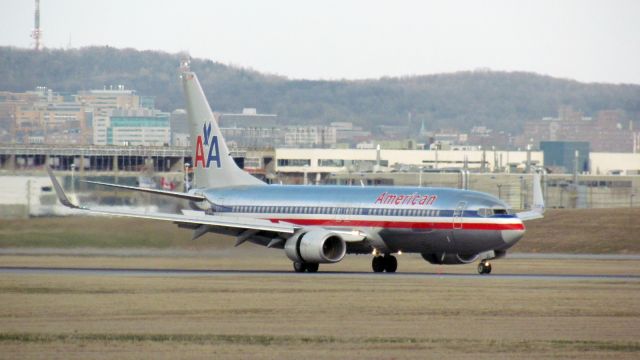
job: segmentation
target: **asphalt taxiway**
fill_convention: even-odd
[[[491,280],[538,280],[561,281],[565,280],[606,281],[618,280],[623,281],[640,281],[640,275],[614,275],[592,274],[515,274],[501,273],[486,275],[408,272],[386,273],[321,271],[317,273],[296,273],[292,271],[225,270],[192,269],[126,268],[96,268],[84,267],[80,268],[44,267],[0,267],[0,274],[31,274],[64,275],[118,276],[143,276],[166,277],[228,277],[232,276],[253,277],[299,277],[304,276],[318,278],[387,278],[440,279],[464,279]]]

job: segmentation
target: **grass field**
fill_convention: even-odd
[[[638,358],[640,352],[640,282],[620,280],[512,280],[481,277],[466,279],[438,278],[405,278],[383,275],[370,278],[329,278],[308,276],[280,277],[269,276],[181,277],[62,275],[23,275],[3,274],[0,282],[0,358],[239,358],[321,359],[326,358],[475,358]],[[608,265],[623,272],[640,273],[638,261]],[[272,268],[280,266],[275,259],[250,256],[259,268]],[[549,266],[577,273],[581,268],[555,260]],[[66,258],[67,266],[78,266],[74,258]],[[505,267],[513,272],[514,263],[505,262]],[[118,259],[134,263],[139,259]]]

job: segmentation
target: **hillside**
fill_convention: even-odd
[[[283,122],[310,123],[327,123],[331,121],[349,121],[369,127],[381,124],[406,124],[408,112],[413,114],[413,126],[417,129],[424,118],[430,128],[455,127],[466,130],[478,124],[514,132],[521,130],[523,121],[556,114],[559,106],[568,105],[590,116],[603,109],[623,109],[631,118],[640,119],[640,85],[588,84],[529,73],[517,72],[463,72],[448,74],[352,81],[322,81],[290,80],[284,77],[262,74],[256,71],[229,66],[205,59],[193,59],[192,68],[198,75],[214,109],[225,112],[238,112],[244,107],[256,107],[262,113],[278,113]],[[105,47],[92,47],[79,49],[35,51],[10,47],[0,47],[0,90],[23,91],[39,86],[46,86],[57,91],[75,91],[119,84],[137,90],[139,94],[156,96],[157,107],[169,111],[183,106],[182,94],[177,81],[177,71],[180,55],[154,51],[143,51]]]

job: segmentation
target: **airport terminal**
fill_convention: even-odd
[[[544,179],[544,194],[549,208],[596,208],[640,206],[640,199],[635,198],[640,192],[640,153],[591,153],[587,142],[542,142],[540,151],[431,150],[289,148],[263,149],[236,148],[231,150],[236,163],[254,176],[273,184],[293,184],[371,186],[379,185],[452,187],[475,190],[494,194],[516,209],[525,209],[531,201],[531,168],[543,167],[547,169]],[[80,180],[99,180],[125,184],[184,190],[193,155],[189,148],[182,147],[47,145],[15,145],[0,145],[0,175],[13,196],[0,199],[3,214],[20,217],[58,212],[44,168],[47,163],[64,179],[65,188],[83,197],[83,193],[96,191],[105,199],[97,201],[114,204],[132,201],[126,192],[115,193],[109,189],[98,189]],[[29,175],[31,185],[28,190],[22,178]]]

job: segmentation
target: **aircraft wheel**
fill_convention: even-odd
[[[478,273],[481,274],[490,274],[492,269],[491,265],[489,262],[481,261],[478,265]]]
[[[398,264],[397,260],[394,256],[390,255],[385,255],[384,258],[384,268],[386,272],[391,273],[392,273],[396,272]]]
[[[301,273],[306,271],[307,269],[307,264],[300,262],[294,262],[293,265],[294,271],[298,273]]]
[[[374,256],[372,260],[372,268],[374,272],[383,272],[385,269],[385,264],[384,257],[380,256]]]
[[[317,272],[319,268],[319,264],[317,263],[306,263],[306,271],[310,273],[315,273]]]

